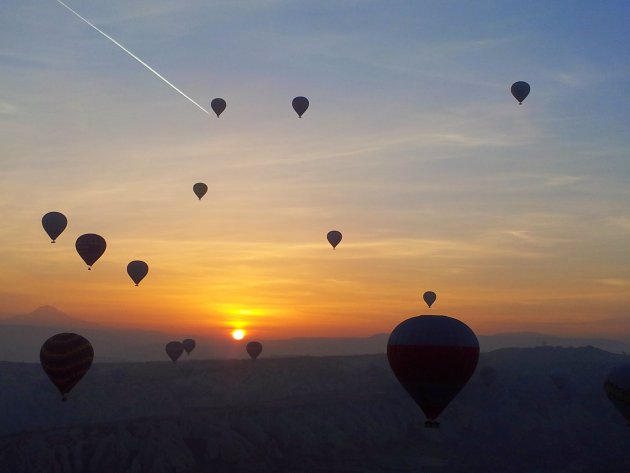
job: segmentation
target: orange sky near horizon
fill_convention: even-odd
[[[107,325],[226,336],[236,327],[259,339],[317,336],[364,336],[391,331],[402,319],[427,312],[458,317],[479,334],[528,331],[561,335],[630,337],[630,145],[627,137],[628,81],[620,61],[630,40],[620,5],[581,4],[568,15],[562,6],[538,5],[524,12],[479,1],[470,5],[408,2],[312,3],[295,9],[290,2],[84,2],[71,5],[207,108],[213,97],[225,97],[228,106],[220,118],[209,117],[110,42],[55,2],[46,5],[28,1],[15,3],[1,16],[0,175],[0,313],[10,317],[49,304],[75,317]],[[90,272],[73,247],[83,233],[100,233],[109,246]],[[66,214],[69,225],[53,246],[41,227],[41,217],[52,210]],[[125,274],[131,260],[146,260],[150,272],[137,288]],[[526,79],[533,89],[521,106],[510,96],[511,83]],[[300,120],[291,108],[292,97],[306,95],[312,104]],[[343,240],[334,252],[325,237],[332,229],[343,232]],[[437,303],[429,310],[420,297],[426,289],[437,292]],[[205,182],[210,190],[200,202],[191,189],[195,182]]]

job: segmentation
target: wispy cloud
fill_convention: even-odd
[[[15,106],[7,102],[0,100],[0,115],[12,115],[16,113],[17,109]]]

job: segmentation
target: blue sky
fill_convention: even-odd
[[[130,50],[207,109],[213,97],[224,97],[229,105],[220,119],[210,118],[55,1],[12,1],[5,2],[0,23],[0,134],[2,158],[0,173],[1,248],[0,303],[8,314],[48,303],[101,321],[114,311],[141,325],[152,311],[155,324],[167,323],[172,307],[181,307],[184,323],[198,324],[209,318],[231,323],[236,310],[252,328],[263,322],[246,319],[249,310],[293,333],[368,333],[392,328],[402,316],[423,310],[418,297],[426,289],[436,290],[442,310],[461,316],[483,333],[513,329],[615,333],[624,328],[630,301],[630,171],[628,142],[630,7],[626,2],[441,2],[151,1],[75,1],[67,3]],[[86,232],[102,233],[110,244],[101,266],[102,280],[91,279],[86,288],[80,260],[72,251],[75,237]],[[144,256],[152,267],[144,298],[119,294],[118,268]],[[53,209],[66,213],[70,221],[63,250],[52,253],[38,224],[42,214]],[[508,88],[516,80],[528,80],[533,90],[521,107],[511,96]],[[335,227],[345,234],[332,263],[324,234]],[[295,95],[307,95],[312,105],[300,121],[289,105]],[[202,202],[192,201],[192,183],[206,181],[210,190]]]

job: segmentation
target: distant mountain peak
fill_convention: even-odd
[[[72,317],[62,311],[51,305],[44,305],[27,314],[23,314],[7,318],[2,320],[2,324],[21,325],[53,326],[63,328],[70,328],[79,326],[96,325],[86,321]]]
[[[69,317],[68,315],[55,307],[51,305],[45,305],[39,307],[26,315],[35,315],[52,316],[56,316]]]

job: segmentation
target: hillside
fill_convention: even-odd
[[[322,357],[219,361],[189,361],[177,363],[96,364],[63,404],[37,364],[0,363],[0,419],[0,460],[11,473],[50,471],[91,473],[124,472],[348,472],[594,472],[627,472],[630,466],[627,450],[628,429],[619,413],[610,405],[601,388],[604,375],[615,363],[630,362],[630,357],[608,353],[594,348],[563,348],[541,347],[530,349],[505,349],[482,354],[475,377],[443,414],[441,430],[424,430],[421,412],[393,378],[384,356]],[[564,389],[557,389],[549,374],[562,369],[570,381]],[[478,375],[482,368],[491,366],[497,378],[489,383]]]
[[[0,320],[0,361],[27,362],[38,362],[40,349],[45,340],[56,333],[70,331],[76,332],[89,339],[95,349],[95,362],[121,362],[162,361],[167,359],[163,349],[168,341],[193,338],[198,342],[193,355],[193,359],[224,359],[247,358],[244,347],[247,341],[239,342],[224,338],[219,339],[198,333],[170,333],[146,330],[119,329],[95,324],[67,314],[51,306],[43,306],[30,313],[13,316]],[[344,356],[385,353],[389,333],[381,333],[366,337],[310,337],[262,340],[265,357],[308,356]],[[630,342],[598,338],[568,338],[536,333],[502,333],[494,335],[478,335],[481,351],[489,351],[509,347],[525,347],[548,346],[578,347],[591,346],[615,353],[630,352]]]

